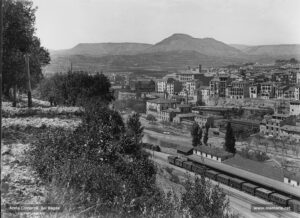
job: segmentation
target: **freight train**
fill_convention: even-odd
[[[274,203],[283,207],[290,207],[290,210],[295,212],[300,213],[300,203],[299,199],[293,198],[276,192],[272,190],[269,190],[256,184],[254,184],[248,181],[228,175],[224,173],[213,170],[205,166],[192,162],[193,161],[184,160],[178,157],[172,156],[168,156],[168,162],[173,165],[183,168],[187,170],[204,176],[216,181],[234,188],[247,193],[261,198],[267,201]]]

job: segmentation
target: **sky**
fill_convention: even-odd
[[[33,0],[34,6],[38,7],[36,14],[36,35],[41,39],[42,45],[49,49],[65,49],[73,47],[80,43],[119,42],[137,42],[154,44],[175,33],[184,33],[197,38],[210,37],[229,44],[233,43],[251,45],[274,44],[300,44],[300,0]]]

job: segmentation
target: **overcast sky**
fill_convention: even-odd
[[[70,48],[79,43],[112,42],[133,42],[156,43],[174,33],[185,33],[197,38],[211,37],[226,43],[234,43],[251,45],[270,44],[290,44],[295,43],[300,44],[300,0],[32,0],[37,8],[36,19],[37,34],[44,46],[50,49],[59,49]]]

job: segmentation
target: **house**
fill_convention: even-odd
[[[252,85],[250,86],[249,87],[249,97],[252,98],[258,98],[258,95],[260,91],[260,86],[258,85]]]
[[[211,127],[215,126],[214,125],[214,116],[204,115],[197,114],[195,117],[195,122],[198,123],[199,126],[201,127],[205,127],[206,123],[207,124]]]
[[[166,88],[166,92],[170,95],[176,95],[182,90],[182,86],[181,82],[178,81],[172,78],[168,78],[170,79],[167,79]]]
[[[197,114],[191,113],[187,113],[185,114],[177,114],[176,117],[173,118],[173,122],[178,123],[180,123],[184,120],[194,121],[194,119],[196,115]]]
[[[146,103],[146,113],[147,115],[150,114],[154,115],[156,118],[160,120],[161,118],[160,114],[161,114],[162,111],[165,111],[170,108],[176,108],[176,104],[178,103],[180,103],[175,100],[171,100],[164,98],[157,98],[159,99],[148,100]]]
[[[294,99],[300,101],[300,85],[296,85],[295,88]]]

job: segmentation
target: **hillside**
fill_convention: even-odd
[[[72,62],[74,70],[100,71],[105,70],[129,70],[140,69],[163,70],[184,69],[187,65],[194,66],[200,63],[206,67],[230,65],[231,64],[239,64],[247,62],[257,62],[268,63],[273,62],[277,59],[285,59],[294,57],[300,60],[300,45],[273,45],[253,46],[239,45],[237,44],[229,45],[211,38],[194,38],[185,34],[174,34],[169,37],[153,45],[140,43],[81,43],[70,49],[54,51],[50,51],[52,60],[50,65],[45,68],[45,73],[51,73],[61,71],[67,71],[70,67],[70,62]]]
[[[281,45],[267,45],[255,46],[251,46],[243,50],[246,53],[250,55],[269,56],[275,58],[299,58],[300,56],[300,45],[296,44],[283,44]]]
[[[134,54],[138,53],[142,51],[151,46],[150,44],[136,43],[81,43],[70,49],[54,51],[51,52],[51,54],[56,56],[77,55],[81,55],[98,56],[113,55]]]

